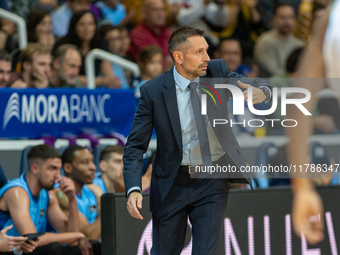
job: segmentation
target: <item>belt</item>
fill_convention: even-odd
[[[178,172],[181,173],[194,174],[196,173],[195,168],[196,166],[187,165],[181,165],[179,168]],[[201,167],[199,166],[197,166],[197,167]]]
[[[202,165],[190,166],[192,165],[181,165],[179,168],[178,172],[180,173],[184,173],[193,174],[198,173],[195,170],[196,167],[202,167]],[[217,159],[219,160],[212,162],[212,165],[215,165],[220,162],[218,161],[221,159]]]

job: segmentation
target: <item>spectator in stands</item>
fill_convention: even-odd
[[[77,88],[82,87],[80,83],[78,78],[82,60],[81,55],[78,49],[75,45],[69,44],[65,44],[58,47],[54,53],[53,58],[52,68],[50,78],[50,87],[60,88],[61,87]]]
[[[258,10],[261,16],[261,28],[262,28],[266,31],[267,31],[273,28],[273,19],[275,11],[276,6],[283,3],[287,3],[287,0],[259,0],[258,3]],[[297,12],[300,4],[303,0],[301,1],[288,1],[294,8],[295,12]]]
[[[68,31],[69,27],[70,21],[74,13],[81,11],[89,10],[92,0],[67,0],[67,1],[54,11],[51,13],[52,21],[52,30],[54,34],[58,37],[62,37],[66,35]]]
[[[5,88],[8,82],[10,77],[11,67],[11,63],[12,59],[10,55],[6,51],[2,50],[0,52],[0,88]]]
[[[58,8],[59,4],[59,2],[62,2],[58,0],[37,0],[39,1],[34,1],[36,2],[34,6],[35,8],[39,8],[47,11],[50,12],[57,8]]]
[[[294,36],[295,36],[299,39],[305,43],[308,43],[310,38],[314,19],[315,19],[322,9],[326,8],[330,1],[326,0],[302,0],[300,5],[299,8],[298,12],[296,25],[294,31]]]
[[[124,4],[126,8],[128,13],[127,16],[131,15],[132,16],[131,25],[134,26],[138,25],[143,19],[143,15],[144,16],[142,11],[143,5],[144,0],[124,0]],[[169,26],[173,25],[178,26],[176,17],[181,6],[181,4],[176,2],[172,3],[168,3],[168,1],[164,0],[164,2],[166,9],[167,23]]]
[[[51,57],[50,51],[47,47],[37,43],[33,43],[28,45],[21,53],[21,72],[17,72],[11,73],[9,82],[7,87],[18,88],[28,88],[32,87],[37,88],[48,88],[49,82],[48,75],[50,71]]]
[[[51,51],[53,47],[55,42],[55,38],[51,30],[51,17],[45,10],[39,9],[32,9],[28,15],[27,18],[27,36],[28,42],[35,43],[39,43],[45,46]]]
[[[88,186],[96,185],[105,193],[125,193],[125,187],[123,177],[123,161],[124,147],[117,145],[113,146],[108,146],[104,148],[101,152],[100,157],[100,161],[99,165],[101,172],[94,180],[92,185]],[[151,169],[148,169],[142,178],[142,191],[149,189],[151,182],[151,178],[152,166]]]
[[[85,58],[89,51],[96,48],[103,48],[103,44],[97,34],[96,27],[96,23],[94,15],[89,11],[81,11],[74,14],[71,20],[68,33],[65,37],[62,38],[57,41],[54,47],[53,53],[60,45],[65,44],[73,44],[79,48],[82,58],[82,65],[80,69],[79,76],[79,80],[81,84],[87,84],[87,79],[85,75]],[[110,62],[97,60],[95,62],[95,76],[96,74],[95,82],[96,86],[118,87],[121,85],[117,83],[117,80],[112,71],[112,68]]]
[[[0,50],[6,50],[7,52],[11,52],[17,49],[18,47],[18,39],[15,33],[16,28],[15,23],[6,19],[2,18],[0,20]]]
[[[205,30],[205,36],[215,45],[219,44],[219,39],[213,33],[211,27],[216,27],[220,29],[220,30],[224,28],[227,23],[229,10],[228,6],[226,4],[226,0],[219,0],[215,1],[207,0],[167,0],[168,4],[173,4],[177,3],[180,7],[178,11],[177,17],[177,21],[180,26],[185,26],[196,27]]]
[[[143,20],[137,27],[133,29],[130,35],[131,41],[131,45],[128,53],[135,61],[137,58],[140,50],[144,47],[148,45],[154,44],[159,46],[162,50],[165,57],[165,65],[166,69],[170,68],[173,64],[167,49],[167,44],[171,34],[171,30],[165,26],[166,19],[165,6],[163,0],[145,0],[143,3]]]
[[[108,47],[110,53],[117,55],[120,53],[123,46],[123,44],[121,28],[119,27],[114,26],[110,24],[105,25],[101,26],[100,31],[101,38],[107,43]],[[124,68],[114,63],[112,63],[112,70],[118,81],[116,82],[120,84],[120,88],[127,89],[129,88],[129,84],[127,82],[124,70]]]
[[[303,46],[303,43],[292,35],[292,30],[295,25],[295,10],[291,5],[287,4],[279,4],[275,10],[275,14],[273,22],[275,27],[271,30],[262,34],[258,39],[256,43],[254,51],[254,55],[259,64],[266,69],[272,75],[274,75],[283,72],[287,58],[292,51],[297,48]]]
[[[124,20],[126,17],[126,9],[124,5],[118,0],[103,0],[97,2],[96,5],[100,10],[102,14],[104,22],[108,22],[113,25],[116,26],[123,23],[127,22],[127,19],[125,22]]]
[[[245,59],[252,58],[253,54],[254,44],[257,38],[258,34],[259,25],[261,20],[261,16],[257,10],[258,0],[231,0],[227,1],[229,10],[225,26],[221,29],[218,27],[213,27],[212,25],[212,30],[216,33],[219,38],[227,38],[231,37],[239,40],[241,44],[243,50],[243,54]]]
[[[71,178],[75,186],[75,189],[77,196],[78,209],[80,213],[80,230],[91,240],[98,240],[101,236],[100,198],[102,194],[101,189],[93,184],[90,190],[86,185],[92,183],[95,176],[96,169],[92,153],[87,148],[76,145],[68,147],[63,153],[62,158],[62,165],[66,176]],[[69,204],[65,196],[64,196],[59,192],[57,196],[62,209],[67,213],[69,210]]]
[[[45,232],[48,221],[58,233],[46,233],[36,241],[29,241],[29,243],[24,243],[16,249],[16,252],[33,252],[32,255],[37,254],[55,254],[62,255],[66,250],[75,248],[66,246],[64,249],[63,244],[78,244],[81,250],[89,252],[87,240],[83,233],[77,232],[79,228],[79,221],[75,191],[73,183],[69,178],[60,176],[60,171],[61,163],[60,154],[52,147],[48,145],[39,145],[31,148],[27,155],[28,167],[27,172],[23,174],[17,179],[11,181],[1,188],[0,193],[0,199],[1,229],[14,224],[13,228],[7,231],[7,235],[17,236],[30,233]],[[70,202],[70,208],[68,216],[63,213],[60,208],[57,200],[52,190],[55,183],[60,183],[60,188],[66,195]]]
[[[119,51],[118,55],[129,60],[133,60],[127,56],[127,53],[130,47],[131,43],[131,41],[128,29],[125,27],[121,27],[121,28],[122,46],[120,51]]]
[[[139,98],[140,92],[140,86],[144,84],[146,82],[158,76],[162,73],[162,64],[163,56],[162,51],[158,46],[154,45],[150,45],[145,47],[139,52],[138,60],[137,62],[140,68],[141,72],[141,76],[139,80],[138,84],[134,84],[136,90],[136,94]]]
[[[230,38],[228,39],[224,39],[222,40],[214,53],[214,58],[217,59],[224,59],[228,66],[228,69],[232,71],[243,75],[249,78],[254,78],[258,77],[259,68],[255,65],[249,66],[242,64],[242,50],[240,42],[236,39]]]

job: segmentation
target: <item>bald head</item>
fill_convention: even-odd
[[[165,5],[163,1],[164,0],[144,0],[143,4],[143,8],[144,22],[146,22],[149,26],[154,27],[160,27],[165,25],[166,19]]]

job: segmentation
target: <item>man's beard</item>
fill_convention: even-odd
[[[54,185],[50,186],[45,186],[44,189],[48,191],[53,190],[54,186]]]
[[[197,77],[205,76],[207,72],[206,70],[196,70],[191,72],[190,72],[192,76]]]
[[[61,80],[61,83],[64,84],[74,85],[76,82],[76,77],[75,77],[70,81],[68,81],[67,77],[60,71],[58,75],[60,80]]]
[[[193,70],[187,70],[187,73],[191,74],[194,77],[198,77],[205,76],[207,72],[207,70],[202,70],[201,67],[207,65],[207,63],[201,65],[197,68],[199,69]]]
[[[39,180],[38,180],[40,184],[40,186],[44,189],[48,191],[52,190],[54,188],[54,184],[50,185],[45,184],[47,185],[43,185],[43,183]]]
[[[292,29],[289,27],[290,28],[286,27],[284,27],[280,29],[279,32],[281,34],[285,36],[290,34]]]

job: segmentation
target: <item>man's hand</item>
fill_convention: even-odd
[[[28,84],[22,80],[20,79],[19,79],[13,83],[12,84],[10,87],[13,88],[28,88]]]
[[[22,244],[23,242],[27,240],[27,237],[25,237],[17,236],[19,237],[9,236],[6,234],[8,230],[12,229],[13,225],[10,225],[0,231],[0,251],[3,252],[11,252],[13,248],[18,246]]]
[[[78,246],[82,253],[82,255],[93,255],[93,250],[92,245],[91,245],[86,237],[82,237],[84,238],[79,239],[78,244]]]
[[[70,178],[66,177],[60,177],[55,181],[59,183],[59,187],[61,191],[67,195],[69,201],[73,201],[71,200],[75,199],[75,188],[74,183]]]
[[[29,239],[27,244],[27,242],[23,242],[20,246],[17,246],[17,251],[19,252],[23,251],[21,252],[28,253],[32,253],[38,246],[39,236],[36,241],[30,240]]]
[[[261,103],[266,100],[266,96],[262,90],[249,84],[245,84],[240,81],[238,81],[238,85],[242,88],[246,89],[247,90],[243,91],[244,97],[246,102],[248,102],[248,88],[251,87],[252,89],[252,100],[253,104]]]
[[[294,196],[292,213],[292,217],[293,227],[296,234],[301,238],[301,231],[305,236],[307,242],[313,245],[323,240],[324,236],[323,233],[324,229],[323,214],[323,207],[321,199],[319,195],[314,188],[310,188],[306,189],[304,188],[302,189],[296,190]],[[316,218],[320,217],[320,219],[312,220],[313,216]]]
[[[141,219],[142,220],[143,218],[139,212],[137,208],[142,209],[142,202],[143,198],[141,193],[133,191],[134,192],[131,192],[128,198],[127,207],[127,209],[131,216],[137,219]]]
[[[33,74],[34,78],[33,79],[33,83],[35,88],[40,88],[40,89],[44,88],[48,88],[49,82],[48,75],[44,73],[34,72]]]

